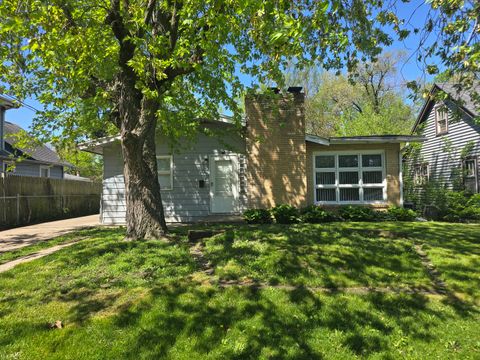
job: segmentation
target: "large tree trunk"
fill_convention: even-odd
[[[135,102],[127,102],[122,105],[129,108],[121,112],[127,117],[122,120],[121,140],[124,163],[124,171],[126,194],[126,219],[127,229],[126,238],[131,240],[142,239],[159,239],[164,237],[168,230],[166,225],[157,173],[155,137],[156,118],[155,113],[157,107],[151,101],[143,99],[140,103],[140,109],[135,109]],[[140,116],[136,121],[130,121],[129,116]],[[131,126],[132,122],[136,126]]]

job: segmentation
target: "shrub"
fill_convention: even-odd
[[[399,207],[390,207],[387,211],[386,213],[388,217],[388,219],[396,221],[414,221],[417,216],[416,212],[410,209],[407,209]]]
[[[358,206],[344,206],[339,209],[339,214],[343,220],[348,221],[371,221],[375,220],[376,216],[375,211],[370,208],[366,207]]]
[[[269,210],[263,209],[248,209],[250,210],[246,210],[243,214],[244,221],[250,224],[267,224],[272,223],[272,218],[271,214]]]
[[[295,223],[299,221],[299,213],[297,209],[293,206],[286,204],[281,204],[271,209],[271,213],[275,219],[277,223],[282,224],[288,224]]]
[[[312,205],[304,208],[300,211],[300,217],[303,222],[308,223],[321,223],[326,222],[338,220],[337,219],[336,215],[323,209],[320,206]]]
[[[439,219],[450,222],[459,222],[475,220],[480,220],[480,194],[470,195],[463,192],[446,191],[444,194],[444,199],[443,203],[438,205],[439,209]]]

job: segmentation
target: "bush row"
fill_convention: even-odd
[[[287,204],[283,204],[269,209],[251,209],[244,212],[243,217],[246,222],[252,224],[267,224],[275,222],[280,224],[305,223],[320,223],[336,221],[413,221],[417,216],[415,211],[398,207],[391,207],[386,211],[378,211],[367,207],[355,206],[342,206],[335,213],[314,205],[299,209]]]

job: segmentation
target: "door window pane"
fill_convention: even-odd
[[[230,194],[232,191],[232,187],[231,178],[229,177],[224,177],[220,178],[217,178],[216,181],[216,193],[226,193]]]
[[[359,189],[357,188],[340,188],[340,201],[345,201],[343,202],[352,201],[359,201],[360,197],[359,196]]]
[[[383,200],[383,189],[381,188],[365,188],[364,191],[364,201],[379,201]]]
[[[359,180],[359,175],[357,171],[353,172],[339,172],[339,183],[342,184],[358,184]]]
[[[367,155],[362,155],[362,166],[365,167],[381,167],[382,165],[382,156],[379,154],[365,154]]]
[[[339,155],[339,167],[358,167],[358,155]]]
[[[316,184],[321,185],[334,185],[335,183],[335,172],[317,172],[316,175]]]
[[[336,189],[316,189],[316,193],[317,201],[328,202],[335,202],[336,200]]]
[[[363,174],[363,183],[366,184],[379,184],[383,182],[383,180],[382,171],[364,171]]]
[[[315,159],[315,164],[316,168],[334,168],[335,166],[335,156],[333,155],[326,156],[322,155],[323,156],[316,156]]]

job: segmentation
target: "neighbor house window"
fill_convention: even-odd
[[[414,167],[413,177],[413,181],[415,185],[423,185],[428,181],[429,177],[429,167],[428,163],[422,163],[420,164],[416,164]]]
[[[3,162],[3,170],[1,170],[5,173],[13,173],[15,172],[15,168],[13,162]]]
[[[446,107],[442,106],[438,106],[435,110],[436,124],[436,131],[437,135],[439,135],[444,134],[448,132],[448,111]]]
[[[50,177],[50,168],[47,166],[40,166],[40,177],[50,178],[48,177]]]
[[[173,186],[173,157],[169,155],[164,156],[157,156],[157,165],[158,179],[160,184],[161,190],[172,190]]]
[[[476,167],[476,163],[475,159],[468,159],[464,161],[464,173],[466,178],[475,178],[475,173],[476,173],[475,169]]]
[[[319,153],[314,155],[314,167],[315,199],[317,203],[337,203],[341,204],[354,203],[373,203],[386,201],[386,188],[384,154],[381,150],[373,152],[349,153]]]

